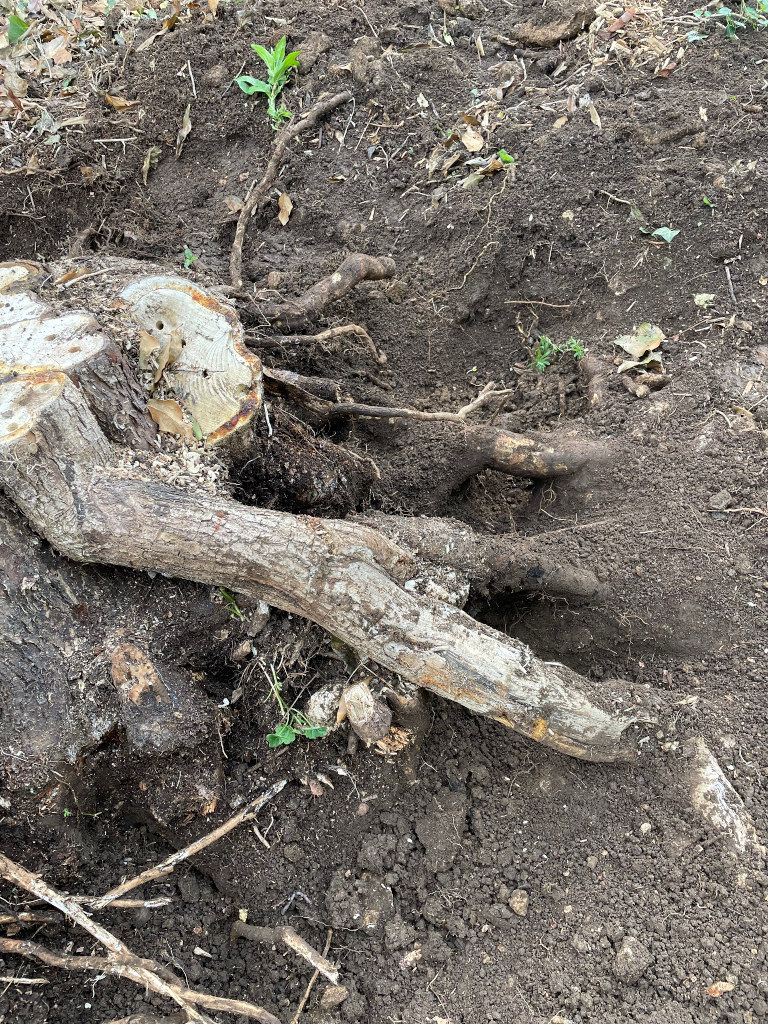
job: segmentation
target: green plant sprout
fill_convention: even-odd
[[[219,591],[223,601],[230,608],[230,618],[244,621],[244,615],[238,605],[234,595],[224,588],[220,588]]]
[[[296,51],[286,54],[286,37],[284,36],[271,51],[257,43],[251,44],[252,48],[267,66],[267,83],[246,74],[234,79],[242,91],[248,95],[260,92],[267,96],[268,112],[273,128],[278,129],[283,120],[290,118],[291,114],[284,106],[277,107],[277,99],[290,77],[291,69],[299,64],[298,58],[300,51]]]
[[[306,717],[294,707],[287,704],[282,695],[282,684],[278,681],[274,667],[272,666],[272,679],[268,679],[270,687],[270,695],[276,702],[281,712],[281,720],[272,733],[268,734],[266,738],[269,748],[292,744],[300,735],[308,740],[324,737],[327,733],[326,727],[312,725]]]
[[[584,342],[571,336],[563,345],[557,345],[548,336],[540,336],[535,349],[531,353],[531,363],[528,365],[540,373],[544,372],[558,356],[569,353],[577,360],[583,358],[585,351]]]
[[[191,266],[193,262],[197,260],[199,257],[193,253],[189,247],[185,245],[184,254],[184,268],[187,269]]]
[[[768,0],[756,0],[756,5],[752,6],[741,0],[738,10],[727,6],[723,6],[713,11],[701,9],[694,12],[694,17],[701,22],[705,23],[712,20],[719,20],[724,24],[727,38],[733,38],[737,37],[737,29],[749,28],[753,30],[768,28]],[[688,40],[692,41],[708,38],[695,30],[688,34]]]

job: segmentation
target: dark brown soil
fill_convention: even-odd
[[[91,94],[80,126],[57,146],[36,144],[39,174],[0,176],[0,259],[63,256],[82,231],[88,260],[109,252],[182,266],[185,245],[199,257],[190,270],[203,283],[226,281],[234,224],[224,197],[239,196],[263,169],[275,140],[262,107],[228,84],[243,64],[257,74],[250,43],[287,35],[305,61],[285,97],[294,112],[324,92],[351,88],[356,102],[335,112],[313,136],[294,142],[277,184],[295,204],[288,226],[279,225],[276,198],[251,222],[244,254],[247,279],[295,296],[355,250],[396,258],[396,281],[364,285],[329,312],[328,323],[362,323],[389,358],[382,370],[361,350],[265,349],[266,362],[337,380],[361,402],[456,410],[491,379],[517,389],[503,412],[512,429],[546,431],[566,424],[613,442],[615,458],[597,477],[544,488],[486,473],[434,507],[442,430],[405,423],[360,424],[332,438],[365,451],[382,470],[371,501],[387,511],[451,514],[482,530],[542,537],[553,556],[584,561],[611,589],[605,606],[575,606],[525,595],[472,606],[473,614],[530,642],[536,653],[600,679],[620,676],[667,691],[679,702],[679,733],[704,735],[765,838],[768,833],[766,674],[768,590],[768,184],[768,31],[687,41],[695,19],[674,4],[645,8],[619,37],[585,31],[551,49],[513,47],[516,27],[533,17],[553,24],[570,16],[567,0],[446,4],[249,4],[245,22],[222,0],[215,21],[199,11],[140,53],[114,35],[103,43],[113,71],[101,87],[140,103],[119,114]],[[380,1024],[462,1024],[475,1021],[670,1024],[768,1022],[768,872],[736,873],[720,838],[694,817],[682,781],[683,754],[658,752],[638,767],[590,766],[553,753],[436,699],[422,749],[390,760],[364,750],[351,759],[340,735],[271,752],[263,738],[272,724],[261,678],[251,673],[228,737],[224,798],[212,819],[189,821],[164,838],[126,816],[130,793],[64,816],[43,813],[36,794],[14,794],[2,849],[69,891],[101,892],[207,830],[276,777],[294,781],[259,820],[269,851],[246,825],[153,891],[175,897],[162,911],[104,911],[100,917],[137,952],[176,966],[195,988],[254,1001],[290,1021],[312,973],[302,960],[227,938],[241,907],[258,924],[291,923],[321,949],[328,928],[349,996],[337,1010],[320,1010],[318,983],[305,1011],[307,1020]],[[0,984],[0,1022],[50,1024],[108,1021],[159,1003],[128,982],[59,972],[9,957],[0,973],[46,977],[45,988]],[[457,186],[472,168],[429,174],[426,162],[444,137],[510,78],[518,83],[490,106],[485,154],[504,148],[516,164],[468,189]],[[289,688],[345,677],[325,640],[298,621],[275,613],[257,653],[268,665],[296,646],[307,656],[283,663]],[[614,339],[645,320],[663,328],[662,359],[672,383],[642,399],[630,394],[616,372]],[[604,365],[603,398],[592,406],[576,360],[566,355],[541,374],[528,366],[539,333],[561,344],[573,335]],[[627,935],[647,949],[647,967],[635,981],[616,973],[616,953]],[[50,946],[92,950],[81,931],[48,926],[42,936]],[[18,135],[1,150],[6,172],[28,163],[31,143]],[[600,126],[584,104],[560,128],[570,85],[592,98]],[[208,684],[219,702],[239,684],[231,665]],[[178,161],[172,150],[188,102],[193,127]],[[639,208],[648,227],[679,230],[671,245],[640,231]],[[141,167],[150,145],[163,152],[145,187]],[[302,781],[319,773],[334,782],[317,798]],[[510,909],[514,890],[529,894],[526,917]],[[718,998],[706,993],[716,981],[734,985]],[[703,292],[715,296],[706,310],[693,301]]]

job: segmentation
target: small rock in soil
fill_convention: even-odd
[[[349,995],[348,989],[342,985],[331,985],[326,988],[322,994],[320,1001],[321,1008],[325,1010],[330,1010],[340,1005]]]
[[[529,895],[525,890],[515,889],[509,900],[509,906],[516,915],[524,918],[528,914],[529,899]]]
[[[625,937],[617,954],[614,966],[614,972],[619,979],[626,983],[635,983],[653,962],[653,958],[650,952],[640,941],[633,937]]]

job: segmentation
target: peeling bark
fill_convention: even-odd
[[[0,444],[3,454],[0,472],[3,487],[39,532],[71,559],[129,566],[214,584],[266,599],[271,604],[315,621],[357,651],[415,683],[506,724],[525,735],[570,754],[595,761],[627,760],[637,755],[639,738],[628,692],[609,693],[567,669],[539,662],[525,645],[476,622],[454,607],[413,594],[398,583],[396,547],[364,527],[242,507],[226,499],[188,494],[135,476],[116,467],[113,453],[78,390],[61,373],[41,372],[0,387]]]

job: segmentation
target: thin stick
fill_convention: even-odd
[[[381,418],[392,419],[396,418],[426,421],[440,421],[458,423],[463,423],[471,413],[495,399],[502,398],[514,393],[515,389],[489,390],[495,386],[491,383],[470,403],[455,413],[447,412],[428,412],[406,408],[369,406],[357,403],[335,403],[327,410],[327,418],[332,419],[347,415],[369,418]]]
[[[20,985],[44,985],[49,984],[49,980],[44,978],[32,978],[2,975],[0,978],[0,983]]]
[[[172,872],[178,864],[199,852],[244,822],[252,819],[265,804],[279,793],[286,786],[286,780],[281,780],[260,796],[245,806],[226,822],[210,833],[171,855],[166,860],[117,886],[91,904],[96,909],[101,909],[123,894],[150,881],[164,877]]]
[[[239,938],[245,938],[252,941],[270,945],[282,942],[295,953],[308,961],[315,969],[321,973],[334,985],[338,984],[339,980],[338,968],[311,946],[290,926],[266,927],[251,926],[238,920],[233,923],[230,934],[230,941],[234,942]]]
[[[730,268],[726,265],[724,268],[731,300],[734,305],[737,305],[737,302],[735,294],[731,277]]]
[[[565,304],[554,304],[540,300],[505,300],[505,304],[538,305],[550,308],[563,309],[567,309],[574,305],[575,300],[572,302]]]
[[[313,987],[320,973],[319,969],[316,968],[308,984],[307,988],[299,1005],[292,1019],[291,1024],[297,1024],[311,993]],[[323,957],[327,957],[330,946],[333,933],[333,929],[328,929],[326,943],[323,952]]]
[[[252,189],[239,215],[230,261],[230,277],[232,286],[238,289],[242,288],[242,250],[247,226],[253,212],[264,195],[276,179],[283,158],[288,145],[295,137],[316,125],[318,121],[328,113],[352,98],[351,92],[345,91],[317,103],[304,118],[289,125],[283,129],[274,148],[272,156],[260,181]]]
[[[189,1019],[202,1024],[215,1024],[211,1018],[195,1009],[194,1003],[209,1009],[247,1016],[266,1024],[280,1024],[277,1018],[269,1012],[244,1001],[217,997],[191,990],[179,983],[164,981],[151,969],[158,967],[154,962],[141,959],[128,952],[126,956],[110,957],[101,957],[54,952],[36,943],[29,941],[0,938],[0,952],[20,955],[36,959],[48,965],[69,970],[85,970],[117,975],[134,981],[172,999],[182,1006]]]

